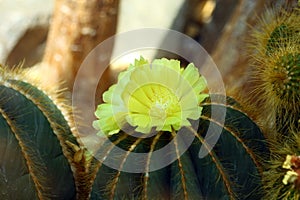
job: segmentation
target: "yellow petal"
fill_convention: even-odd
[[[199,77],[199,73],[198,69],[193,65],[195,64],[190,63],[182,73],[182,75],[190,84],[192,86],[198,81]]]

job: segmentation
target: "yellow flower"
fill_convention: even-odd
[[[200,93],[206,88],[206,80],[199,73],[197,68],[191,63],[184,69],[180,67],[180,62],[176,60],[169,60],[164,58],[155,60],[151,63],[141,57],[140,60],[135,60],[135,63],[130,65],[127,70],[119,74],[117,84],[113,85],[103,95],[104,104],[100,104],[97,108],[95,114],[99,120],[94,121],[93,126],[98,130],[100,130],[98,134],[102,134],[111,135],[119,132],[126,123],[136,128],[135,131],[143,133],[150,133],[154,128],[158,131],[167,131],[178,130],[182,127],[191,125],[188,119],[197,120],[201,115],[202,107],[198,105],[209,95]]]
[[[282,168],[290,170],[288,171],[287,171],[282,181],[284,185],[286,185],[290,183],[294,183],[299,190],[299,176],[300,162],[300,158],[299,156],[291,155],[287,155],[285,160],[282,166]]]

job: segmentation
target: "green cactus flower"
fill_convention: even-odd
[[[140,60],[135,60],[135,63],[130,65],[127,70],[119,74],[118,80],[117,84],[113,85],[103,95],[103,99],[105,103],[99,105],[96,110],[95,114],[99,120],[94,121],[93,125],[99,132],[98,134],[112,135],[119,132],[122,127],[126,124],[136,127],[135,131],[143,133],[150,133],[154,128],[158,131],[167,131],[178,130],[182,127],[191,125],[188,119],[197,120],[201,115],[202,107],[198,105],[209,95],[202,93],[206,86],[206,80],[199,74],[198,70],[193,64],[189,64],[185,69],[180,67],[180,62],[177,60],[169,60],[164,58],[155,60],[151,63],[141,57]]]

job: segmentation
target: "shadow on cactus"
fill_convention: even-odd
[[[96,114],[100,119],[94,122],[94,127],[99,130],[99,136],[104,138],[104,143],[95,153],[95,157],[102,161],[96,164],[97,172],[94,182],[91,198],[96,199],[260,199],[263,195],[261,176],[263,170],[261,160],[269,157],[269,152],[263,136],[258,126],[241,110],[241,106],[233,99],[215,95],[208,96],[205,92],[206,81],[192,64],[188,65],[186,69],[181,68],[178,61],[164,59],[156,60],[151,64],[142,59],[130,66],[128,70],[119,75],[118,83],[110,88],[104,95],[104,104],[98,106]],[[162,149],[169,144],[169,151],[158,158],[153,155]],[[221,113],[226,111],[225,123],[218,116],[212,115],[212,111]],[[207,156],[198,157],[202,147],[207,150]],[[144,171],[134,172],[127,170],[131,167],[144,169]],[[146,155],[143,159],[133,156],[142,153]],[[192,135],[192,143],[187,142],[188,135]],[[173,161],[167,165],[156,167],[167,161]],[[215,144],[209,141],[214,137],[218,138]],[[124,150],[124,154],[117,153],[119,148]],[[112,167],[108,163],[118,163]],[[177,136],[182,132],[181,137]]]

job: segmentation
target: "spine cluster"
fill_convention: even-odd
[[[254,88],[251,97],[251,102],[262,108],[261,119],[264,121],[263,126],[271,132],[278,132],[283,135],[286,135],[289,129],[297,129],[299,125],[298,120],[300,112],[300,106],[299,102],[300,98],[300,27],[300,13],[298,9],[295,9],[291,12],[271,10],[267,11],[260,23],[253,32],[252,37],[252,41],[250,47],[250,52],[252,63],[252,72],[251,76]]]

